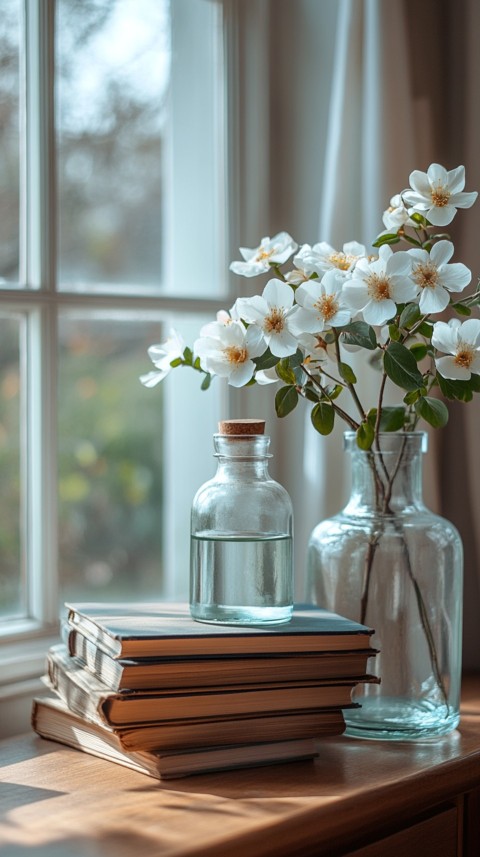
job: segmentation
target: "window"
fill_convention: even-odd
[[[205,395],[193,373],[167,380],[153,392],[140,385],[139,375],[150,370],[147,346],[164,338],[172,325],[190,342],[222,301],[229,307],[227,270],[225,65],[224,61],[225,9],[218,0],[0,0],[0,136],[3,154],[0,167],[0,636],[7,656],[15,655],[0,682],[39,674],[45,646],[22,660],[19,645],[56,631],[61,604],[67,599],[104,600],[152,599],[164,596],[188,597],[189,510],[194,490],[212,473],[213,459],[198,455],[199,444],[208,451],[226,392],[218,386]]]

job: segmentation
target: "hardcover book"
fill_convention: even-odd
[[[111,727],[99,720],[89,721],[115,734],[120,747],[125,751],[140,750],[162,750],[200,748],[213,745],[218,746],[267,742],[272,740],[279,741],[328,737],[342,734],[346,728],[342,709],[327,709],[300,712],[295,711],[276,714],[263,714],[252,716],[224,717],[216,719],[188,719],[177,721],[162,721],[152,724],[143,724],[120,727]],[[67,704],[57,696],[62,706]]]
[[[143,751],[125,752],[114,732],[105,729],[99,724],[86,721],[71,711],[62,700],[45,698],[33,700],[32,727],[41,737],[58,742],[90,754],[125,766],[158,779],[178,777],[207,772],[311,759],[317,755],[315,740],[310,738],[249,744],[205,747],[198,749]]]
[[[147,658],[137,659],[113,658],[76,629],[64,623],[62,627],[62,635],[69,652],[106,685],[114,690],[159,688],[163,689],[184,687],[244,684],[251,682],[268,684],[280,681],[337,679],[356,677],[360,679],[367,671],[367,659],[376,653],[373,649],[361,649],[349,651],[291,654],[253,654],[249,656],[235,655],[218,657],[212,656],[185,658]]]
[[[153,657],[160,658],[240,655],[257,654],[349,651],[368,648],[373,631],[365,626],[312,605],[299,605],[295,607],[291,621],[283,625],[271,626],[232,626],[201,623],[192,619],[187,605],[163,602],[156,604],[115,604],[87,603],[67,604],[69,625],[78,630],[88,639],[114,658],[138,658]]]
[[[160,691],[156,690],[114,691],[109,688],[68,653],[63,643],[50,648],[47,661],[47,682],[75,713],[94,721],[99,720],[112,726],[197,718],[214,718],[243,715],[324,708],[341,708],[352,707],[351,692],[359,680],[329,680],[325,682],[299,682],[263,684],[247,684],[235,686],[218,686],[204,690],[197,687],[188,689]],[[360,681],[371,681],[370,676],[364,676]]]

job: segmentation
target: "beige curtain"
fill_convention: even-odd
[[[435,160],[449,167],[466,164],[468,189],[480,189],[480,128],[477,87],[480,80],[478,37],[480,30],[480,5],[474,0],[447,3],[425,0],[421,5],[411,0],[341,0],[339,5],[319,232],[318,237],[340,248],[344,241],[356,238],[366,244],[380,231],[379,213],[387,206],[390,196],[407,185],[406,179],[413,168],[424,169]],[[464,663],[466,668],[480,667],[480,492],[478,455],[480,435],[480,404],[478,399],[466,406],[452,406],[449,425],[441,432],[429,431],[430,452],[424,466],[426,497],[431,508],[453,521],[462,534],[465,550],[465,600]],[[309,482],[309,502],[326,514],[334,497],[337,508],[346,489],[339,432],[326,441],[306,432],[305,457],[317,477]],[[456,247],[456,260],[462,259],[473,270],[475,284],[480,276],[480,202],[474,211],[460,212],[450,230]],[[361,386],[366,402],[373,402],[371,384],[366,379]]]

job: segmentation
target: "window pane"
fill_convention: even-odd
[[[156,333],[157,326],[148,321],[134,321],[112,313],[108,316],[63,314],[60,320],[59,390],[59,487],[61,600],[88,596],[93,599],[139,597],[160,592],[162,585],[161,545],[162,541],[162,395],[148,396],[138,377],[147,367],[146,350]]]
[[[0,287],[3,281],[18,281],[19,255],[19,42],[20,0],[0,0],[0,150],[2,154],[0,160]]]
[[[153,368],[147,354],[148,345],[164,340],[172,323],[190,343],[207,318],[182,316],[161,321],[123,313],[105,315],[65,312],[60,317],[59,392],[59,430],[60,602],[71,599],[98,600],[152,600],[167,596],[188,597],[189,533],[190,506],[195,491],[215,470],[212,439],[219,417],[219,394],[226,387],[213,384],[209,391],[200,391],[201,375],[190,369],[179,368],[152,390],[141,384],[139,377]]]
[[[162,228],[162,174],[164,159],[164,134],[170,63],[169,0],[59,0],[57,15],[57,80],[59,223],[59,279],[63,286],[87,289],[94,285],[158,284],[162,275],[163,261]]]
[[[17,617],[26,613],[26,595],[23,577],[23,564],[20,527],[22,495],[21,489],[20,382],[20,337],[22,328],[21,321],[18,317],[1,314],[0,319],[0,618]]]

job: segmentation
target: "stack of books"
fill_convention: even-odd
[[[191,618],[187,604],[67,604],[68,616],[63,625],[63,641],[49,650],[45,681],[55,696],[33,700],[32,727],[41,736],[120,763],[158,778],[181,776],[194,773],[313,758],[318,752],[318,738],[341,734],[345,728],[343,710],[359,705],[352,700],[352,692],[359,683],[377,681],[367,673],[367,660],[376,653],[370,644],[372,629],[313,606],[297,606],[289,624],[274,626],[231,626],[199,623]]]

